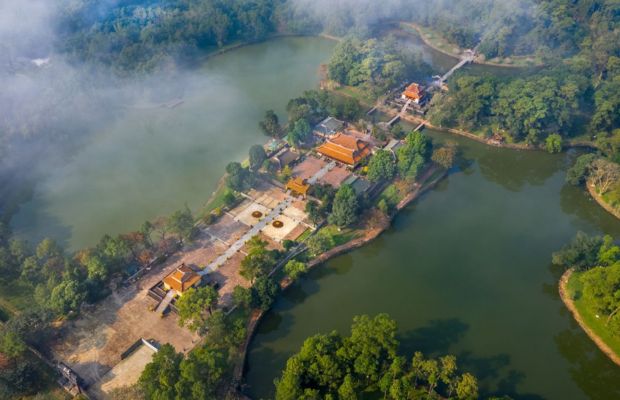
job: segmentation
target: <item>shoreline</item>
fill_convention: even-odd
[[[313,259],[307,264],[308,268],[306,273],[312,269],[320,266],[335,257],[349,252],[362,247],[376,239],[384,232],[392,226],[392,221],[402,210],[429,190],[433,188],[448,175],[448,171],[444,171],[438,176],[433,179],[431,179],[435,173],[441,170],[434,166],[430,166],[425,172],[422,179],[423,183],[417,185],[397,204],[395,212],[390,216],[384,216],[380,225],[364,230],[364,235],[341,245],[333,248]],[[257,328],[263,318],[270,310],[265,311],[253,311],[247,326],[247,337],[240,351],[239,363],[235,366],[233,374],[233,383],[238,386],[243,381],[245,369],[247,362],[247,355],[249,347],[256,333]],[[281,292],[279,296],[296,282],[284,277],[279,283]],[[251,399],[237,388],[235,393],[244,399]]]
[[[525,143],[514,143],[498,142],[481,137],[471,132],[462,129],[445,127],[433,125],[429,120],[411,115],[407,114],[400,119],[416,124],[424,123],[424,126],[437,131],[445,132],[465,137],[478,142],[492,147],[516,150],[545,151],[544,148],[530,145]],[[562,144],[563,149],[576,148],[585,148],[593,150],[597,150],[597,147],[593,144],[582,142],[576,142],[572,143],[568,142]],[[394,110],[381,107],[379,110],[391,116],[395,116],[399,113]],[[617,217],[620,218],[620,213]]]
[[[620,212],[604,201],[603,197],[597,192],[593,185],[586,181],[585,185],[589,193],[596,203],[606,211],[618,219],[620,219]]]
[[[318,34],[307,34],[285,33],[276,33],[268,35],[264,38],[258,40],[238,42],[238,43],[228,45],[203,55],[201,58],[201,62],[205,62],[211,58],[225,54],[231,51],[245,47],[263,43],[275,39],[291,37],[317,37],[334,41],[341,41],[342,39],[338,37],[322,33]]]
[[[574,272],[574,268],[569,268],[561,277],[559,283],[559,291],[560,297],[566,307],[570,312],[575,320],[581,328],[601,351],[614,363],[620,366],[620,357],[584,322],[572,299],[570,297],[567,292],[567,286],[570,278]]]
[[[428,40],[422,32],[419,25],[412,22],[401,21],[398,23],[410,27],[416,31],[418,35],[425,45],[440,53],[445,55],[456,59],[460,59],[460,54],[456,54],[440,48],[433,43]],[[531,68],[540,68],[545,66],[545,64],[519,65],[498,63],[494,62],[474,60],[472,64],[476,64],[486,66],[502,68],[522,69]],[[464,50],[460,48],[461,47],[455,44],[453,46],[457,47],[463,52]]]

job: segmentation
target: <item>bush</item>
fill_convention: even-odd
[[[292,240],[287,239],[283,241],[282,244],[285,250],[288,251],[297,245],[297,242]]]
[[[562,137],[558,134],[551,134],[546,138],[545,143],[545,148],[548,152],[552,154],[561,152],[562,148]]]
[[[207,225],[211,225],[211,224],[215,223],[215,222],[217,218],[213,213],[209,213],[203,218],[203,222]]]

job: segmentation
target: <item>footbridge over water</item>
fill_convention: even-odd
[[[469,49],[464,52],[465,53],[461,56],[461,60],[442,76],[437,76],[433,83],[434,86],[440,87],[459,69],[465,65],[473,62],[475,58],[476,54],[475,48],[474,50]]]

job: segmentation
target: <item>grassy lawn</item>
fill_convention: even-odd
[[[218,187],[208,202],[201,209],[198,214],[198,218],[202,218],[215,209],[219,207],[224,207],[224,197],[228,189],[226,185],[222,183]]]
[[[331,235],[334,240],[335,246],[339,246],[359,237],[362,236],[362,233],[356,230],[348,228],[343,228],[339,230],[335,225],[328,225],[321,229]]]
[[[590,143],[593,145],[595,145],[591,138],[591,134],[587,133],[582,133],[578,135],[572,136],[567,140],[568,144],[581,143]]]
[[[311,234],[313,232],[311,229],[307,229],[295,240],[298,242],[302,242],[306,240]]]
[[[617,183],[612,186],[610,190],[603,195],[602,196],[603,200],[612,207],[616,209],[617,209],[620,204],[620,183]]]
[[[358,87],[348,86],[343,85],[338,88],[331,91],[336,95],[344,96],[356,99],[364,106],[370,108],[374,103],[375,99],[371,96]]]
[[[442,51],[457,57],[464,51],[461,47],[454,43],[452,43],[439,32],[427,27],[416,24],[408,23],[400,23],[400,28],[405,31],[419,35],[426,42],[430,44],[434,47]],[[533,55],[525,55],[521,56],[499,57],[496,58],[485,60],[486,62],[505,65],[524,67],[533,66],[542,64],[542,60],[540,58]]]
[[[33,294],[34,290],[31,286],[23,283],[17,280],[9,283],[2,282],[2,286],[3,288],[0,294],[0,314],[3,312],[9,314],[16,314],[30,308],[34,302]]]
[[[581,296],[582,284],[580,280],[581,274],[574,271],[567,285],[568,295],[572,298],[577,309],[583,320],[591,330],[595,332],[617,355],[620,355],[620,337],[612,335],[609,329],[606,327],[604,318],[597,318],[596,313],[592,311],[592,306]]]
[[[417,29],[411,25],[407,24],[400,24],[405,30],[410,32],[419,33],[425,40],[433,45],[433,46],[438,48],[453,55],[458,56],[463,50],[458,45],[451,43],[443,37],[438,33],[431,29],[420,25],[416,25]]]
[[[375,204],[378,204],[382,199],[385,200],[388,205],[394,206],[401,201],[403,197],[394,182],[386,187],[380,195],[375,199]]]

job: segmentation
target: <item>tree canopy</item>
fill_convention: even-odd
[[[357,221],[359,210],[359,205],[356,193],[350,185],[346,184],[340,187],[336,193],[333,204],[331,213],[329,216],[329,222],[340,227],[345,227],[351,225]]]
[[[380,314],[374,317],[363,315],[354,318],[349,336],[343,336],[334,331],[328,334],[318,334],[306,339],[298,353],[289,358],[281,377],[276,380],[276,400],[289,400],[307,398],[330,398],[353,399],[370,394],[380,395],[388,399],[415,399],[437,394],[438,383],[443,382],[445,387],[440,394],[451,397],[454,392],[457,399],[473,399],[478,397],[478,388],[476,378],[468,373],[457,375],[456,357],[446,356],[439,359],[425,359],[422,353],[416,352],[410,362],[398,352],[399,343],[396,337],[396,323],[387,314]]]
[[[250,168],[252,171],[256,171],[260,169],[267,157],[266,153],[262,145],[254,145],[250,147],[249,154],[249,158]]]
[[[282,129],[280,125],[278,115],[272,110],[268,110],[265,114],[263,121],[258,124],[265,135],[270,136],[274,138],[279,138],[281,134]]]
[[[257,277],[267,274],[274,267],[275,261],[275,255],[273,251],[267,249],[267,242],[261,240],[259,236],[255,236],[247,242],[248,252],[244,259],[241,262],[240,274],[251,282],[255,281]]]
[[[412,131],[406,136],[405,145],[398,149],[397,156],[397,166],[400,176],[405,179],[416,179],[422,168],[428,160],[431,155],[432,149],[432,143],[425,135],[418,131]]]
[[[604,325],[613,336],[620,336],[620,247],[615,244],[611,236],[588,236],[580,231],[574,240],[559,251],[553,254],[552,259],[554,263],[568,268],[573,267],[579,274],[578,278],[582,285],[581,300],[589,309],[592,313],[603,317]]]
[[[428,66],[413,56],[406,57],[398,48],[394,39],[389,38],[381,40],[371,39],[364,41],[351,37],[339,42],[328,65],[329,78],[339,83],[354,86],[361,86],[375,93],[380,93],[400,83],[408,77],[418,73],[428,72]]]
[[[377,182],[383,180],[389,180],[393,178],[396,172],[396,168],[393,155],[389,151],[385,150],[379,150],[371,159],[368,165],[368,176],[369,180],[373,182]]]
[[[227,177],[226,178],[226,183],[229,188],[236,191],[242,191],[246,189],[252,185],[253,181],[251,173],[238,162],[230,162],[226,168]]]
[[[191,331],[205,330],[207,318],[212,314],[214,308],[217,304],[219,297],[218,291],[209,285],[196,288],[189,288],[176,302],[176,306],[178,310],[179,318],[179,325],[184,327],[186,324]]]

